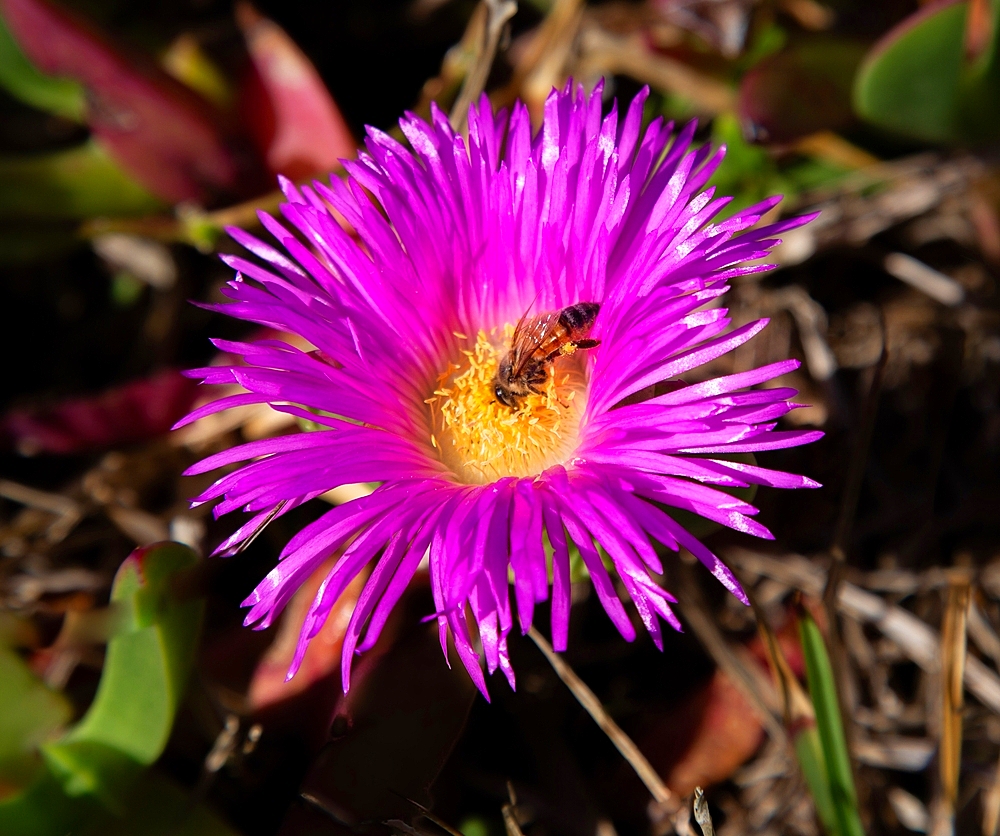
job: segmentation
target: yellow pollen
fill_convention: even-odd
[[[459,481],[468,484],[485,484],[506,476],[529,477],[571,457],[577,445],[580,418],[586,403],[586,376],[578,355],[566,352],[551,364],[543,394],[530,394],[521,400],[519,408],[512,409],[496,401],[493,382],[499,363],[509,348],[513,327],[508,325],[500,337],[480,331],[472,348],[461,350],[459,363],[449,363],[437,378],[433,396],[424,401],[429,405],[432,431],[429,441]]]

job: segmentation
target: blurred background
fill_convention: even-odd
[[[697,832],[689,796],[701,785],[718,834],[997,833],[1000,816],[1000,190],[1000,1],[826,0],[523,0],[513,3],[450,0],[262,1],[0,0],[0,834],[245,835],[362,833],[601,836]],[[422,617],[434,609],[427,587],[415,582],[376,648],[357,666],[350,696],[339,693],[341,633],[360,588],[348,589],[293,682],[283,680],[305,609],[322,576],[309,581],[273,629],[246,631],[239,606],[292,534],[345,495],[316,500],[277,520],[237,559],[200,560],[241,523],[186,506],[207,480],[179,476],[197,458],[248,439],[299,431],[289,416],[250,406],[168,433],[169,426],[206,397],[179,370],[219,360],[208,337],[260,337],[262,332],[190,304],[216,301],[229,273],[216,254],[237,251],[223,227],[257,228],[257,210],[276,210],[275,178],[340,177],[338,159],[354,156],[367,124],[390,131],[405,109],[425,115],[482,85],[497,105],[523,99],[537,119],[548,91],[570,77],[625,101],[649,84],[645,118],[699,119],[697,142],[726,143],[730,152],[713,181],[735,211],[774,192],[786,197],[773,216],[821,210],[819,220],[785,238],[773,273],[743,277],[725,298],[736,323],[771,316],[763,335],[703,371],[714,376],[796,355],[804,366],[784,379],[808,406],[787,419],[827,432],[819,444],[760,455],[760,464],[806,474],[824,483],[822,491],[763,491],[754,499],[776,542],[699,529],[755,596],[747,610],[686,559],[670,559],[665,584],[679,596],[686,633],[669,636],[661,655],[647,637],[625,644],[579,579],[566,659],[647,758],[671,796],[655,800],[528,638],[511,637],[519,691],[494,680],[488,705],[460,671],[448,671]]]

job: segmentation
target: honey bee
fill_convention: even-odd
[[[497,401],[512,409],[518,409],[521,401],[531,393],[542,394],[540,387],[545,384],[553,361],[559,356],[570,354],[579,349],[590,349],[599,345],[599,341],[588,337],[601,306],[593,302],[581,302],[566,308],[534,317],[523,316],[514,329],[510,349],[501,361],[493,381],[493,391]]]

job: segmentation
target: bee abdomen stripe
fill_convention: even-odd
[[[571,333],[588,330],[595,320],[600,308],[599,303],[583,302],[564,309],[560,315],[560,324]]]

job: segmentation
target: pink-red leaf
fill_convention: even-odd
[[[220,115],[209,104],[153,64],[125,56],[85,22],[45,0],[0,0],[0,12],[26,55],[42,72],[79,81],[87,88],[87,120],[96,138],[124,168],[156,195],[171,202],[190,201],[209,202],[217,195],[235,192],[247,179],[225,141]]]
[[[237,5],[237,20],[244,34],[252,63],[251,71],[244,87],[242,109],[247,127],[272,173],[298,179],[337,168],[339,159],[354,157],[357,146],[337,106],[312,63],[282,28],[258,13],[248,2]]]
[[[737,110],[745,131],[762,141],[789,142],[820,130],[839,130],[851,124],[853,117],[850,100],[851,80],[863,54],[863,47],[855,42],[825,38],[803,43],[763,59],[745,74],[740,85]]]
[[[168,370],[145,379],[135,380],[92,397],[67,400],[49,408],[30,410],[15,410],[0,418],[0,448],[13,449],[28,455],[41,453],[58,454],[76,453],[144,440],[166,433],[172,425],[189,410],[198,392],[195,382],[183,377],[179,371]]]

